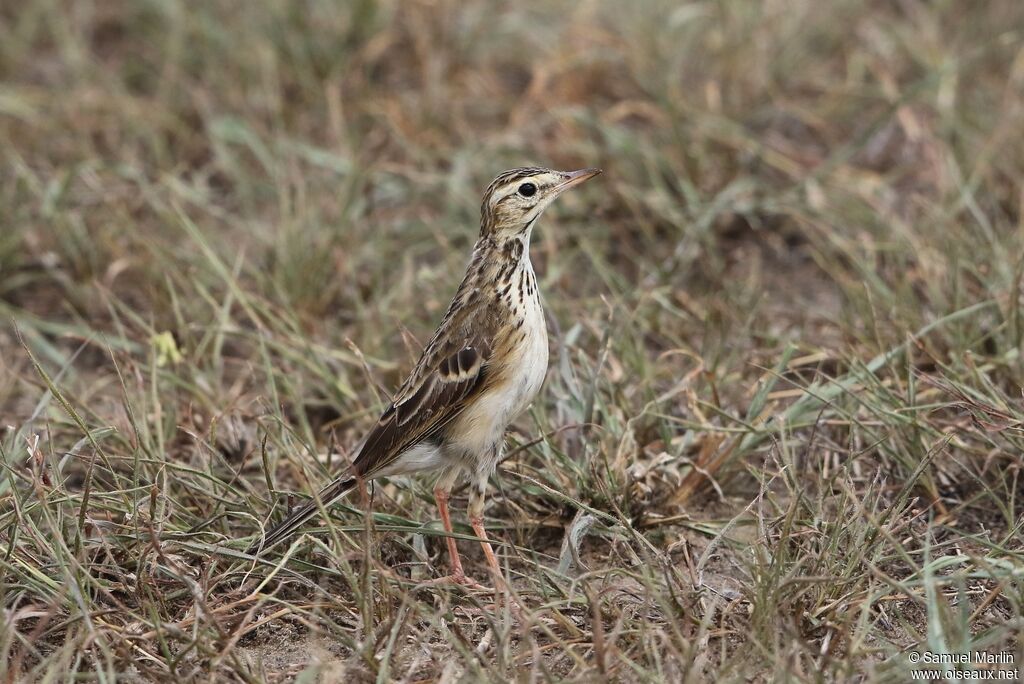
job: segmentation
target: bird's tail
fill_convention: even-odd
[[[336,481],[321,491],[316,498],[306,502],[284,520],[266,532],[264,536],[256,541],[247,549],[246,553],[256,555],[285,539],[310,518],[319,511],[321,506],[326,509],[342,498],[355,487],[356,481],[353,477]]]

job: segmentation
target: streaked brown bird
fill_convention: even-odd
[[[349,470],[254,543],[248,553],[259,553],[286,538],[322,507],[329,507],[364,480],[432,471],[439,472],[433,491],[445,531],[451,536],[453,530],[448,508],[451,489],[462,474],[471,478],[468,518],[498,584],[503,576],[483,525],[484,498],[487,482],[500,459],[506,428],[533,400],[544,381],[548,360],[547,334],[539,290],[529,254],[531,234],[542,213],[559,195],[600,173],[592,168],[569,172],[530,167],[513,169],[500,174],[488,187],[482,200],[480,233],[467,272],[441,323],[411,373],[366,438]],[[446,537],[452,574],[442,579],[475,586],[465,574],[453,536]]]

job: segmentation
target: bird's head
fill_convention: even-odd
[[[546,208],[563,192],[601,173],[601,169],[591,168],[567,172],[533,167],[514,169],[504,172],[494,179],[485,192],[481,209],[481,237],[489,237],[499,240],[515,237],[528,236],[534,224]]]

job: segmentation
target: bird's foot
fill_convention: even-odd
[[[446,584],[454,584],[465,587],[468,589],[490,593],[495,593],[494,589],[486,586],[467,576],[463,573],[452,573],[452,574],[418,583],[421,586],[434,586]]]
[[[518,598],[509,593],[503,584],[497,589],[484,585],[465,575],[452,573],[448,575],[424,581],[417,583],[416,587],[424,587],[453,584],[465,587],[467,590],[487,594],[491,594],[495,597],[491,606],[478,609],[484,612],[489,612],[493,615],[500,614],[506,607],[514,620],[522,622],[524,613],[524,609]]]

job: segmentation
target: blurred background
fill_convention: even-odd
[[[553,208],[535,234],[533,256],[549,316],[553,363],[544,394],[518,424],[489,517],[511,546],[510,562],[531,578],[558,559],[563,530],[582,509],[606,513],[579,552],[601,580],[634,572],[638,552],[680,569],[686,588],[656,573],[633,580],[649,613],[609,599],[607,619],[631,627],[597,660],[572,657],[573,630],[548,638],[551,671],[571,679],[624,671],[671,679],[785,671],[902,676],[907,647],[1012,643],[1020,615],[1018,498],[1021,436],[1024,125],[1024,3],[946,1],[464,2],[421,0],[207,2],[30,0],[0,3],[0,413],[3,424],[0,532],[8,609],[34,606],[51,617],[10,623],[0,648],[36,675],[87,643],[121,643],[114,627],[68,628],[68,619],[101,610],[111,591],[149,632],[189,614],[187,595],[162,602],[126,577],[152,561],[179,590],[183,566],[205,567],[217,545],[254,534],[286,492],[307,493],[341,465],[435,327],[462,275],[478,231],[480,193],[495,174],[513,166],[602,167],[605,174]],[[393,517],[380,553],[394,566],[441,550],[439,538],[417,547],[411,529],[430,518],[428,484],[384,488],[382,510]],[[298,638],[276,638],[293,656],[270,661],[264,636],[240,642],[283,674],[308,666]],[[195,667],[242,679],[241,668],[194,645]],[[157,526],[178,560],[153,560],[139,522]],[[209,593],[251,590],[222,560]],[[155,649],[144,676],[169,676],[178,667]],[[48,660],[25,644],[32,628],[53,643]],[[926,570],[934,556],[947,557],[948,585]],[[97,661],[118,669],[127,655],[113,645]],[[306,620],[342,640],[351,628],[319,620]],[[670,594],[687,626],[674,632]],[[222,634],[212,618],[196,641]],[[338,647],[330,657],[347,663],[353,647]],[[327,563],[306,545],[298,555]]]

